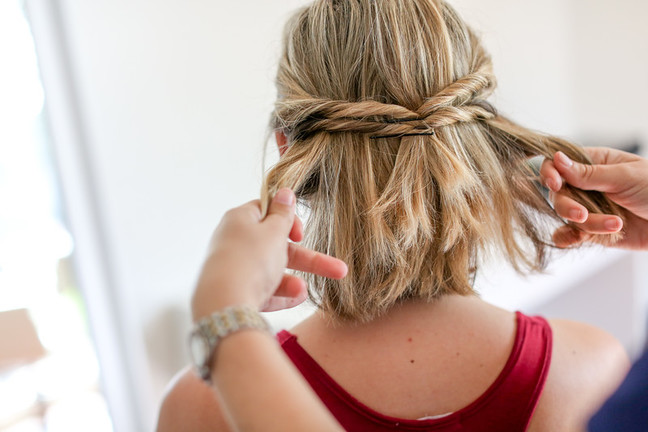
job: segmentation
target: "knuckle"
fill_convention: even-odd
[[[239,209],[237,208],[233,208],[235,209],[230,209],[226,211],[223,217],[223,219],[228,219],[226,220],[234,219],[238,216],[239,212]]]
[[[580,176],[583,180],[587,181],[591,180],[595,173],[595,167],[591,165],[585,164],[581,164],[580,167]]]

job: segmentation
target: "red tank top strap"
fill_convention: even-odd
[[[528,425],[545,383],[551,358],[552,336],[549,324],[542,317],[529,317],[516,311],[517,329],[513,349],[502,371],[490,387],[475,401],[459,411],[438,419],[418,420],[402,419],[386,416],[371,409],[356,399],[335,382],[299,344],[295,336],[286,331],[281,331],[277,337],[283,349],[324,403],[345,429],[351,431],[391,431],[396,430],[454,432],[465,431],[477,432],[504,431],[524,431]]]
[[[530,317],[516,311],[517,323],[517,333],[513,348],[506,365],[489,390],[480,397],[483,403],[482,407],[484,413],[482,418],[490,423],[492,427],[483,430],[500,430],[525,431],[536,407],[545,384],[551,360],[552,346],[552,332],[548,323],[543,317]],[[507,424],[506,428],[502,429],[501,424]]]
[[[296,337],[287,331],[283,330],[276,334],[276,336],[279,343],[279,344],[283,346],[289,339],[294,338],[296,341]]]

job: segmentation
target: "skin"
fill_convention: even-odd
[[[381,318],[366,324],[334,323],[322,313],[317,313],[291,330],[308,353],[341,385],[361,402],[384,414],[413,419],[456,411],[469,404],[485,391],[497,376],[509,357],[515,333],[514,314],[486,303],[474,296],[446,296],[434,302],[411,301],[398,306]],[[231,353],[224,343],[215,370],[216,392],[186,370],[181,372],[166,397],[161,410],[158,431],[190,430],[195,431],[233,430],[248,426],[230,418],[265,419],[257,425],[262,429],[293,430],[293,421],[301,421],[302,430],[314,430],[307,422],[325,415],[313,394],[299,387],[300,378],[289,365],[272,370],[282,356],[266,336],[255,332],[242,332],[233,338]],[[617,232],[624,227],[626,236],[615,246],[648,250],[648,161],[637,156],[608,149],[587,149],[595,164],[591,167],[570,162],[560,153],[542,165],[541,176],[552,192],[556,211],[564,218],[578,223],[581,231],[567,232],[562,228],[555,233],[556,244],[566,247],[588,240],[589,234]],[[528,429],[533,432],[583,430],[587,420],[619,385],[630,365],[624,349],[614,337],[592,326],[564,320],[549,320],[553,333],[552,360],[546,384]],[[592,215],[560,191],[564,182],[583,188],[603,191],[625,209],[624,221],[612,215]],[[263,349],[272,360],[226,369],[243,360],[235,354],[246,347]],[[302,287],[272,271],[266,284],[279,284],[278,295],[299,297]],[[245,394],[239,387],[238,399],[220,388],[222,382],[233,392],[250,371],[259,372]],[[258,384],[269,378],[263,372],[281,374],[276,392],[264,393]],[[260,392],[274,412],[259,409],[259,405],[250,401]],[[199,283],[197,304],[213,296],[213,288],[200,288]],[[338,424],[322,422],[322,430],[336,430]],[[233,290],[239,301],[257,301]],[[287,414],[286,406],[299,405],[300,409]],[[211,277],[200,281],[211,287]],[[197,317],[210,307],[200,307]],[[274,292],[272,288],[266,288],[263,295]],[[232,409],[231,399],[240,404]],[[289,267],[296,262],[287,259]],[[246,333],[250,340],[241,340]],[[236,347],[236,338],[243,341]],[[222,237],[215,236],[217,245]],[[212,294],[201,296],[205,290]],[[290,238],[301,238],[299,233]]]
[[[512,313],[486,303],[474,296],[447,296],[435,303],[411,302],[400,306],[383,318],[366,325],[333,325],[327,317],[318,313],[291,330],[304,348],[338,383],[362,403],[379,412],[396,417],[413,419],[456,411],[466,406],[479,397],[498,376],[510,354],[515,333],[515,319]],[[550,323],[554,337],[552,362],[544,390],[528,430],[557,432],[582,430],[587,420],[620,383],[630,364],[623,348],[615,338],[596,328],[584,324],[553,319]],[[190,430],[194,431],[237,430],[228,426],[227,419],[229,408],[192,373],[184,370],[163,404],[158,431]],[[285,427],[292,424],[292,418],[277,415],[271,425],[290,418]],[[291,395],[282,400],[298,401]]]

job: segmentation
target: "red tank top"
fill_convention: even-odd
[[[545,383],[551,358],[552,336],[551,329],[547,321],[540,317],[531,317],[516,311],[517,326],[516,335],[512,351],[502,371],[488,389],[476,400],[461,410],[440,418],[420,420],[402,419],[387,416],[373,410],[357,400],[332,379],[298,343],[295,336],[284,330],[277,335],[283,349],[341,425],[348,431],[391,431],[395,430],[418,431],[440,431],[449,432],[468,431],[487,432],[500,431],[513,432],[526,430]]]

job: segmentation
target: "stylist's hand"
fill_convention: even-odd
[[[249,305],[259,310],[270,311],[296,306],[306,299],[306,284],[301,278],[284,273],[286,268],[308,272],[329,278],[340,279],[346,275],[347,267],[344,262],[326,255],[309,250],[287,240],[298,242],[302,239],[302,226],[295,214],[295,194],[289,189],[280,189],[274,197],[265,218],[261,218],[261,208],[258,200],[228,211],[213,234],[208,255],[201,272],[192,300],[193,319],[197,320],[225,307],[237,305]]]
[[[648,250],[648,159],[622,151],[608,148],[584,148],[593,161],[591,166],[574,162],[561,152],[557,152],[552,160],[545,160],[540,171],[542,180],[552,192],[554,207],[558,215],[577,224],[583,231],[567,226],[560,227],[554,234],[554,241],[558,247],[568,247],[588,240],[591,234],[615,233],[624,228],[625,235],[615,246],[622,248],[640,250]],[[563,181],[575,187],[585,190],[596,190],[604,193],[614,202],[621,206],[625,212],[625,228],[620,218],[612,215],[589,214],[585,207],[579,204],[562,192]]]

